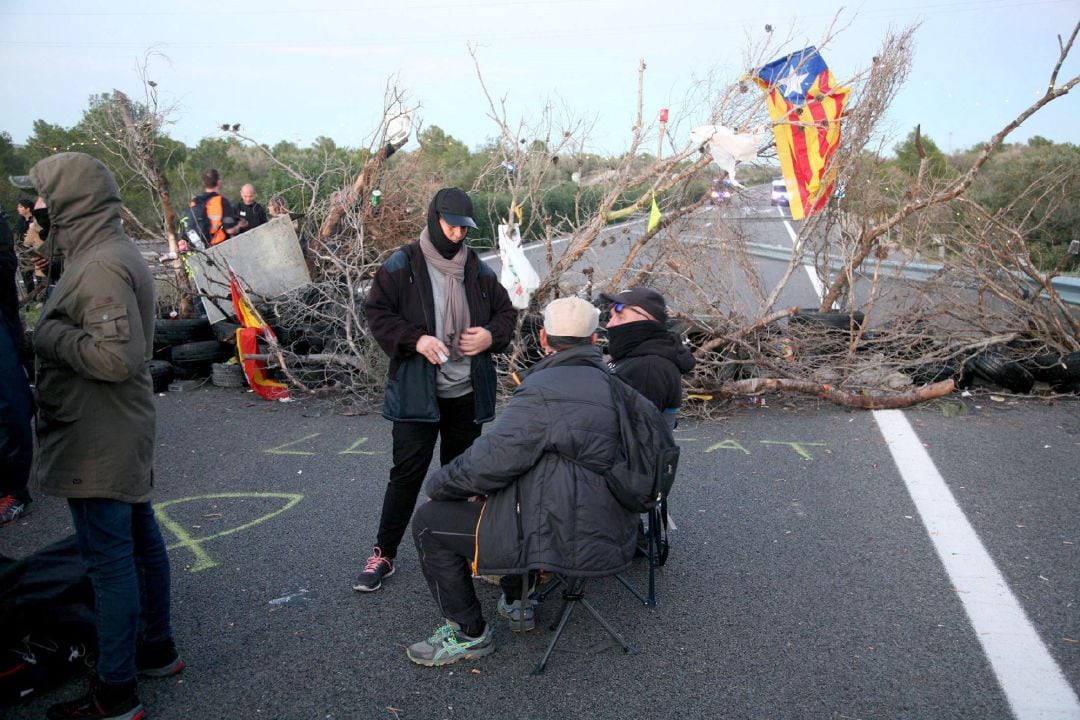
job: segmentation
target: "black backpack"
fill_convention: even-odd
[[[179,221],[179,235],[188,242],[189,246],[200,249],[204,249],[210,246],[210,237],[211,225],[205,202],[193,203],[180,214]]]
[[[617,444],[614,463],[604,476],[608,488],[623,507],[631,512],[644,513],[656,507],[665,501],[674,481],[677,470],[680,451],[674,440],[672,431],[662,414],[650,401],[615,375],[609,375],[609,385],[616,412],[619,440]]]

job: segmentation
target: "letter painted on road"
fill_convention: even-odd
[[[814,458],[809,452],[805,450],[805,446],[826,446],[826,443],[804,442],[783,441],[761,440],[761,444],[771,444],[786,445],[790,447],[801,457],[807,460],[814,460]]]
[[[155,514],[159,523],[176,537],[179,542],[167,546],[168,550],[183,548],[190,550],[195,557],[195,564],[190,569],[191,573],[216,567],[219,563],[212,558],[202,546],[209,541],[245,530],[272,518],[292,508],[304,498],[303,494],[289,493],[227,493],[201,495],[171,500],[155,504]],[[281,508],[243,524],[202,538],[193,538],[186,529],[168,515],[165,508],[203,500],[228,499],[234,498],[253,498],[257,499],[276,498],[287,501]]]

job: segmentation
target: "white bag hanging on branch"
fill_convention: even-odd
[[[531,294],[540,286],[540,278],[528,260],[522,247],[519,227],[515,224],[511,230],[507,225],[498,225],[499,253],[501,264],[501,283],[507,291],[514,307],[518,309],[528,309]]]
[[[744,187],[735,180],[735,167],[737,162],[751,162],[756,158],[764,136],[763,127],[758,127],[750,133],[739,133],[721,125],[707,125],[692,129],[690,136],[691,144],[700,147],[711,155],[714,163],[725,172],[735,186]]]

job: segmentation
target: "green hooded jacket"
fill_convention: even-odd
[[[31,482],[44,493],[72,498],[107,498],[133,503],[149,501],[151,492],[155,417],[149,362],[152,354],[155,306],[153,278],[133,241],[124,234],[120,217],[121,200],[116,181],[103,163],[86,154],[69,152],[51,156],[35,164],[29,176],[47,203],[51,222],[50,239],[65,259],[64,272],[42,310],[32,339],[37,361],[37,446]]]

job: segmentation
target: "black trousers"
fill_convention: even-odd
[[[482,427],[474,421],[474,397],[472,393],[458,398],[439,398],[440,419],[439,423],[394,422],[392,431],[393,447],[393,464],[385,493],[376,543],[385,557],[394,558],[416,506],[416,501],[432,459],[436,441],[441,438],[440,463],[445,465],[462,453],[480,436]]]
[[[475,551],[476,530],[483,506],[483,502],[455,501],[430,501],[420,505],[413,518],[412,531],[423,573],[435,601],[444,617],[466,627],[474,626],[483,621],[482,609],[474,588],[470,563]]]

